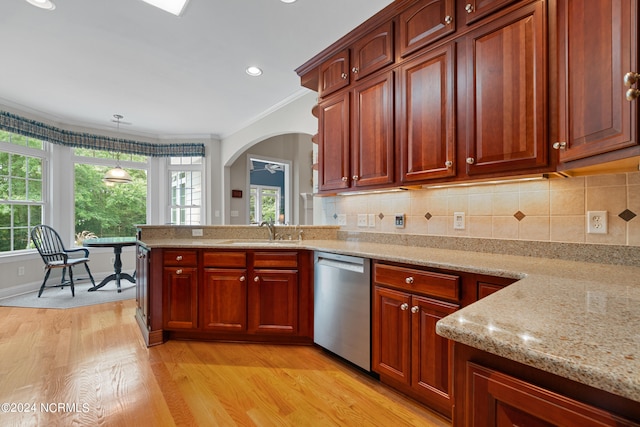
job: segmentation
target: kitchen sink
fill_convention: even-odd
[[[289,245],[295,245],[299,244],[299,240],[272,240],[274,241],[255,239],[235,239],[221,242],[221,244],[225,244],[241,246],[266,246]]]

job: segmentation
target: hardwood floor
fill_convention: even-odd
[[[0,420],[1,426],[339,426],[426,426],[449,427],[450,423],[351,367],[339,362],[318,348],[307,346],[281,346],[253,344],[186,342],[173,341],[148,349],[144,345],[134,319],[134,300],[64,310],[56,310],[0,307],[0,401],[3,405]]]

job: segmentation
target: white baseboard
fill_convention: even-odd
[[[7,298],[39,290],[40,286],[42,285],[42,281],[37,281],[39,282],[34,282],[22,284],[14,286],[7,288],[0,288],[0,299]],[[113,273],[112,270],[111,272],[97,273],[98,274],[92,273],[95,282],[98,283],[109,275]],[[80,279],[83,283],[89,280],[86,274],[80,274]]]

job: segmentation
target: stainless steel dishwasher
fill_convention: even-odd
[[[371,301],[370,260],[357,257],[321,252],[315,252],[314,261],[315,272],[314,295],[314,342],[319,345],[364,369],[369,372],[371,368]]]

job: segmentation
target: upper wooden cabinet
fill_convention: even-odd
[[[454,0],[428,0],[424,1],[420,1],[403,11],[398,17],[399,27],[399,54],[403,57],[408,55],[449,34],[454,33],[456,28],[454,19],[455,5]]]
[[[518,9],[511,13],[482,26],[465,36],[461,43],[464,48],[459,56],[465,75],[466,89],[459,93],[459,101],[466,106],[465,135],[467,152],[464,159],[467,174],[471,176],[482,174],[503,174],[510,171],[520,171],[542,167],[548,164],[547,132],[547,62],[546,9],[544,1],[539,1]]]
[[[449,44],[419,56],[401,66],[399,70],[399,96],[400,104],[397,108],[397,143],[400,148],[401,182],[410,183],[435,178],[453,177],[456,173],[455,162],[455,94],[454,90],[455,80],[454,69],[455,53],[454,44]]]
[[[464,9],[461,13],[465,23],[468,25],[494,12],[503,7],[520,0],[461,0],[458,4],[464,5]]]
[[[353,62],[351,71],[355,80],[359,80],[388,65],[394,63],[394,49],[393,22],[389,21],[372,31],[364,37],[355,42],[353,49]]]
[[[623,78],[626,73],[640,71],[638,61],[638,0],[602,0],[587,2],[576,0],[559,0],[557,13],[558,68],[559,119],[557,137],[552,143],[559,151],[560,162],[568,162],[638,145],[638,101],[627,101],[624,94],[628,88],[624,86]]]
[[[322,97],[330,94],[349,85],[350,81],[350,58],[349,49],[344,49],[320,65],[319,76],[319,95]]]
[[[343,49],[321,64],[319,70],[319,97],[324,97],[346,87],[351,83],[361,79],[386,66],[393,63],[395,59],[394,52],[393,22],[389,21],[381,25],[353,43],[352,47]]]
[[[350,188],[350,92],[341,92],[332,97],[322,101],[319,105],[318,159],[319,167],[318,174],[320,191],[334,191]]]

